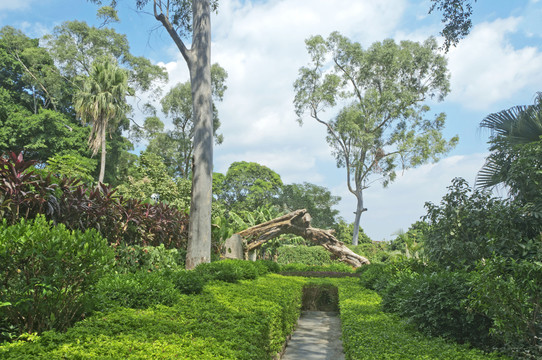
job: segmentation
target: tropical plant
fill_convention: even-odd
[[[539,141],[542,134],[542,92],[538,93],[534,105],[524,106],[517,106],[495,113],[489,115],[481,122],[480,127],[489,129],[491,132],[491,137],[489,141],[491,153],[483,167],[478,174],[476,185],[483,187],[492,187],[502,183],[508,184],[510,167],[517,159],[522,145]]]
[[[101,155],[100,172],[98,181],[103,182],[105,174],[106,150],[106,134],[117,126],[119,122],[125,115],[128,109],[125,99],[132,91],[128,86],[128,76],[125,70],[118,67],[114,60],[108,58],[107,60],[96,62],[92,65],[92,71],[89,77],[85,79],[82,89],[76,94],[74,107],[77,113],[85,123],[92,123],[92,128],[89,140],[89,144],[94,156],[101,150]]]
[[[16,155],[12,153],[9,158],[0,155],[0,216],[11,224],[18,223],[20,219],[33,219],[39,214],[44,214],[48,219],[65,225],[68,229],[84,231],[93,228],[99,231],[101,235],[113,244],[132,244],[157,246],[161,244],[168,248],[182,248],[186,247],[187,231],[187,214],[163,203],[152,204],[133,199],[127,199],[118,195],[112,187],[100,183],[98,187],[89,186],[81,183],[79,179],[67,178],[56,179],[49,173],[45,178],[31,167],[36,161],[24,161],[22,154]]]
[[[509,259],[501,257],[492,257],[486,261],[479,263],[471,281],[472,290],[469,296],[469,303],[476,310],[488,316],[492,321],[491,336],[504,345],[505,350],[512,353],[514,358],[539,359],[542,355],[542,262]]]

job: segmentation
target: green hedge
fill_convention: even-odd
[[[296,246],[289,245],[285,246],[282,246],[277,249],[277,262],[280,264],[298,263],[308,265],[326,265],[332,263],[330,253],[321,246],[308,246],[300,245]]]
[[[21,341],[0,346],[0,358],[19,359],[175,359],[269,359],[279,351],[287,336],[294,329],[300,310],[303,279],[293,277],[287,278],[277,275],[270,275],[253,280],[236,283],[213,282],[208,284],[201,295],[180,295],[178,303],[170,308],[162,305],[142,310],[122,308],[108,313],[99,313],[77,324],[65,333],[46,332],[29,342]]]

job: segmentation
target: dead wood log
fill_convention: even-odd
[[[341,261],[349,264],[354,267],[358,267],[370,263],[368,259],[353,252],[340,241],[335,238],[331,230],[326,230],[310,227],[311,216],[306,209],[301,209],[252,227],[235,234],[242,238],[245,244],[245,259],[248,259],[248,255],[267,241],[280,235],[285,234],[294,234],[314,243],[322,246],[337,257]]]

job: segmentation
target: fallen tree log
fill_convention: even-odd
[[[333,236],[333,231],[314,228],[310,226],[311,217],[306,209],[301,209],[252,227],[235,234],[232,238],[240,238],[243,243],[244,258],[248,259],[250,254],[262,245],[267,241],[283,234],[294,234],[314,243],[320,245],[337,257],[339,261],[347,263],[354,267],[358,267],[370,263],[368,259],[355,253],[344,244]],[[231,250],[227,248],[227,253]]]

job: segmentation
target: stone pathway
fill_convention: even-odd
[[[341,339],[341,328],[340,319],[337,312],[311,311],[303,311],[298,321],[298,325],[287,346],[281,360],[345,360]]]

